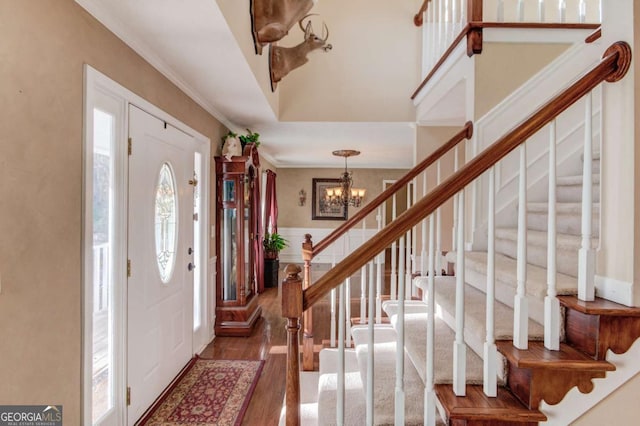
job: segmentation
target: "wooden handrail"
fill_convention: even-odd
[[[413,21],[415,26],[419,27],[423,25],[423,15],[426,11],[428,7],[428,5],[431,0],[424,0],[423,3],[420,8],[416,15],[414,16]]]
[[[441,157],[463,140],[471,138],[473,133],[473,126],[472,122],[467,122],[463,128],[448,141],[437,149],[431,154],[370,202],[363,206],[361,210],[333,231],[327,236],[313,247],[312,258],[316,256],[368,215],[385,202],[389,198]]]
[[[353,252],[303,292],[303,311],[309,308],[375,256],[396,240],[409,229],[431,214],[446,201],[461,190],[551,121],[603,81],[614,82],[624,77],[631,64],[631,49],[626,42],[616,42],[608,48],[600,62],[570,86],[540,108],[508,133],[483,151],[383,229]]]
[[[453,52],[460,42],[466,38],[471,28],[468,23],[461,31],[448,48],[432,68],[431,70],[416,89],[409,99],[414,100],[421,91],[445,62]]]

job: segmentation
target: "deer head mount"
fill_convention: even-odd
[[[262,49],[264,45],[281,40],[293,26],[297,22],[301,20],[310,10],[314,4],[314,0],[251,0],[250,6],[252,22],[252,30],[256,53],[262,55]]]
[[[332,45],[326,43],[329,36],[329,31],[327,26],[323,22],[323,37],[318,37],[313,31],[312,25],[310,20],[304,25],[302,21],[312,15],[307,15],[299,21],[300,28],[304,31],[304,40],[298,45],[291,47],[281,47],[271,43],[270,52],[270,59],[269,63],[271,80],[272,91],[275,91],[278,82],[290,72],[308,62],[307,56],[312,50],[321,49],[326,52],[332,49]]]

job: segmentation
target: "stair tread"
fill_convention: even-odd
[[[556,233],[557,241],[557,247],[559,250],[564,249],[569,249],[580,248],[581,240],[581,236],[562,233]],[[548,232],[528,229],[527,232],[527,241],[529,245],[544,245],[546,248],[547,242],[547,238]],[[517,228],[507,227],[500,227],[495,230],[497,240],[498,239],[504,239],[517,240],[518,230]]]
[[[374,386],[375,403],[374,410],[375,424],[394,424],[394,405],[396,366],[396,340],[397,336],[394,329],[387,325],[377,325],[374,331],[374,360],[375,365]],[[413,424],[418,425],[423,423],[424,403],[423,395],[424,383],[405,350],[404,382],[405,398],[405,424]],[[357,326],[352,329],[352,334],[355,346],[355,350],[363,389],[367,381],[368,328],[364,326]]]
[[[546,296],[547,290],[547,269],[531,264],[527,264],[527,283],[526,290],[527,294],[542,300]],[[513,288],[515,292],[517,278],[517,260],[499,253],[495,253],[496,276],[496,280]],[[577,278],[557,272],[556,279],[557,293],[563,295],[571,295],[577,293]],[[487,262],[487,252],[465,252],[466,268],[472,268],[478,272],[486,274]]]
[[[472,286],[465,284],[465,327],[471,336],[479,336],[483,342],[486,336],[486,327],[485,323],[486,315],[486,294]],[[438,277],[436,288],[436,305],[441,307],[443,311],[448,312],[454,315],[455,311],[455,300],[456,296],[455,277]],[[513,309],[505,304],[496,301],[494,305],[495,326],[494,335],[496,339],[508,339],[513,337]],[[529,335],[531,339],[542,339],[544,336],[543,326],[532,320],[529,320]]]
[[[559,296],[560,303],[564,306],[585,314],[594,315],[617,316],[640,317],[640,308],[634,307],[629,307],[601,298],[597,298],[593,301],[584,301],[580,300],[575,296]]]
[[[580,175],[562,176],[558,176],[556,181],[558,185],[582,185],[583,181],[583,177],[581,173]],[[594,184],[600,184],[600,174],[592,174],[592,180]]]
[[[515,347],[512,343],[512,341],[496,341],[497,349],[515,366],[521,368],[533,368],[550,367],[563,370],[581,370],[614,371],[616,366],[606,361],[596,360],[566,344],[560,343],[560,350],[554,351],[546,349],[543,342],[538,342],[530,341],[526,350],[522,350]]]
[[[466,396],[462,397],[456,396],[451,385],[435,385],[435,391],[449,419],[463,419],[481,421],[528,422],[537,422],[546,421],[547,417],[538,410],[531,410],[526,407],[508,390],[502,387],[498,387],[497,397],[488,397],[484,394],[482,386],[476,385],[466,385]]]
[[[578,202],[556,202],[556,214],[576,214],[581,215],[582,211],[582,203]],[[547,213],[549,205],[548,202],[528,202],[527,205],[527,209],[529,212],[540,213]],[[594,213],[599,213],[600,203],[593,203],[593,207]]]

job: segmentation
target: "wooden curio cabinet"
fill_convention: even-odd
[[[216,177],[216,222],[217,260],[215,333],[219,336],[249,336],[261,314],[261,308],[258,304],[256,289],[256,263],[254,245],[258,236],[258,215],[253,197],[259,169],[259,159],[257,151],[252,143],[244,147],[243,156],[235,156],[228,160],[224,157],[215,157]]]

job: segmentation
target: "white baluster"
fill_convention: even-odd
[[[456,36],[457,28],[457,24],[459,20],[458,1],[456,0],[452,0],[451,11],[451,31],[452,35],[451,36],[451,41]]]
[[[345,311],[346,318],[345,322],[346,332],[346,345],[351,348],[351,277],[347,277],[345,281],[346,304]],[[344,252],[346,258],[350,252],[350,233],[351,232],[347,231],[345,241],[346,246]]]
[[[427,220],[426,218],[422,221],[421,234],[421,264],[420,268],[422,276],[427,276]],[[422,187],[422,197],[425,197],[427,193],[427,175],[426,170],[423,174]]]
[[[460,0],[460,20],[459,20],[461,29],[465,24],[466,26],[467,12],[467,0]]]
[[[369,277],[368,320],[368,342],[367,365],[366,401],[366,425],[374,425],[374,376],[375,372],[374,365],[374,307],[375,301],[373,271],[373,260],[369,264]]]
[[[558,350],[560,341],[560,304],[557,298],[556,283],[556,270],[557,266],[556,251],[556,169],[556,119],[550,124],[549,153],[548,224],[547,261],[547,293],[544,303],[544,337],[545,347],[550,350]]]
[[[490,397],[497,397],[497,348],[495,342],[495,317],[494,313],[495,305],[495,167],[489,168],[488,201],[488,234],[487,257],[487,279],[486,302],[486,340],[484,344],[484,354],[483,358],[484,362],[484,374],[483,389],[485,394]]]
[[[538,3],[538,18],[539,22],[544,22],[545,20],[545,0],[539,0]]]
[[[457,197],[454,197],[453,202],[453,218],[454,216],[452,231],[452,250],[455,252],[457,249],[457,226],[458,210],[458,206]],[[458,146],[454,147],[454,172],[458,172],[457,171],[459,167],[459,163]]]
[[[455,337],[453,357],[453,387],[454,393],[458,396],[465,396],[466,392],[466,345],[464,341],[464,314],[465,268],[464,243],[464,189],[457,194],[458,202],[457,233],[456,272],[456,295],[455,302],[456,306],[455,313]]]
[[[441,219],[441,207],[436,208],[436,250],[435,257],[436,275],[441,275],[442,267],[442,250]],[[436,168],[437,180],[437,185],[441,184],[441,163],[438,159]]]
[[[376,323],[382,323],[382,307],[381,309],[382,301],[382,265],[384,261],[384,251],[377,256],[376,267]]]
[[[444,9],[443,4],[444,0],[437,0],[438,6],[438,50],[437,48],[438,54],[437,53],[438,58],[445,50],[444,29]]]
[[[517,21],[519,22],[523,22],[524,20],[525,5],[523,0],[518,0],[517,7]]]
[[[445,45],[449,45],[450,41],[449,37],[450,27],[450,22],[449,15],[450,11],[449,6],[449,0],[444,0],[444,2],[443,6],[444,10],[443,14],[444,20],[443,40]]]
[[[366,293],[367,277],[366,275],[367,269],[365,264],[361,269],[361,285],[360,308],[360,323],[363,324],[366,318]],[[364,219],[362,222],[362,244],[366,243],[366,224]]]
[[[405,285],[403,273],[400,273],[398,278],[398,300],[397,323],[396,332],[397,330],[396,353],[396,376],[395,399],[395,425],[404,425],[404,411],[405,404],[404,381],[404,344],[405,340],[404,327],[405,297]],[[400,239],[400,267],[402,270],[404,263],[404,252],[403,248],[404,242],[404,235]]]
[[[517,290],[514,302],[514,331],[513,344],[519,349],[528,349],[528,302],[526,296],[527,262],[527,196],[526,192],[527,186],[526,172],[527,174],[526,157],[526,143],[523,143],[520,148],[520,161],[518,215],[517,259]]]
[[[472,238],[472,241],[475,241],[474,234],[477,229],[478,205],[478,193],[479,191],[478,186],[480,183],[480,179],[475,179],[471,185],[471,211],[470,224],[471,228],[470,234]],[[472,158],[476,157],[478,153],[478,140],[475,134],[472,137],[471,145],[472,149]]]
[[[584,0],[580,0],[579,4],[578,13],[578,22],[583,23],[586,21],[586,1]]]
[[[345,281],[345,285],[346,287],[345,291],[346,295],[346,305],[345,309],[346,319],[345,323],[346,331],[346,343],[347,347],[351,347],[351,277],[347,277]]]
[[[602,0],[600,0],[598,3],[598,23],[601,23],[602,21]]]
[[[418,266],[416,260],[417,253],[418,229],[417,223],[412,229],[412,237],[411,260],[412,266],[411,270],[412,274],[416,274]],[[413,183],[412,205],[417,202],[417,178],[414,178]]]
[[[592,248],[591,240],[592,236],[592,214],[593,202],[592,198],[593,186],[593,176],[592,163],[593,159],[592,148],[592,141],[593,137],[592,130],[592,94],[591,92],[585,96],[585,131],[584,142],[583,165],[582,208],[582,224],[581,228],[582,238],[581,247],[579,251],[578,290],[578,296],[580,300],[589,301],[593,301],[595,297],[595,288],[594,284],[595,268],[595,252]]]
[[[435,344],[434,340],[435,336],[435,295],[434,291],[435,287],[435,245],[434,230],[435,226],[434,215],[429,215],[429,251],[428,268],[427,311],[428,311],[427,322],[426,367],[426,373],[424,403],[424,424],[428,426],[435,426],[436,412],[434,382],[434,374]]]
[[[405,284],[408,289],[406,292],[407,299],[411,299],[413,292],[413,284],[411,274],[412,269],[411,262],[412,253],[411,251],[413,243],[412,240],[412,227],[406,232],[405,263]],[[412,196],[411,185],[407,184],[407,210],[409,210],[412,204]]]
[[[331,305],[330,310],[331,310],[330,314],[331,318],[330,325],[330,347],[336,347],[336,301],[336,290],[335,288],[331,290]],[[332,251],[332,268],[334,268],[336,264],[335,253],[335,244]]]
[[[429,59],[427,72],[425,75],[429,73],[435,64],[437,56],[436,49],[437,45],[436,41],[435,4],[431,3],[427,10],[428,10],[429,20],[429,53],[428,51]]]
[[[398,276],[398,299],[400,299],[400,286],[402,282],[403,287],[406,283],[405,268],[405,254],[406,256],[405,247],[405,234],[399,238],[399,259],[398,263],[399,267]],[[406,295],[406,289],[403,289],[404,294]]]
[[[566,22],[566,1],[564,0],[559,0],[558,4],[559,16],[559,21],[562,23]]]
[[[344,425],[345,393],[345,300],[346,296],[345,287],[345,283],[340,285],[340,290],[338,324],[338,364],[337,387],[336,414],[336,421],[337,425]]]
[[[394,241],[391,246],[391,260],[390,293],[390,299],[395,301],[397,293],[397,279],[398,281],[397,272],[397,241]],[[396,214],[397,210],[396,203],[396,195],[394,194],[392,198],[392,220],[396,220]]]
[[[382,319],[381,320],[382,311],[381,307],[382,303],[382,265],[384,261],[384,251],[377,256],[376,261],[376,323],[381,323]],[[378,233],[382,228],[382,222],[381,207],[378,208],[378,213],[376,217],[377,221],[377,227]]]
[[[504,0],[498,0],[497,5],[497,14],[496,12],[497,18],[497,22],[504,22]]]

